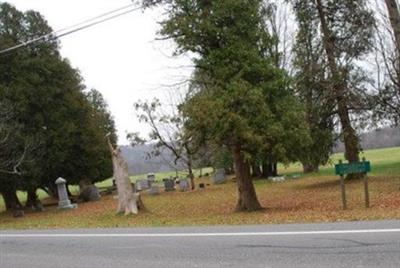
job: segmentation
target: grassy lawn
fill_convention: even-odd
[[[400,176],[400,147],[393,147],[395,148],[390,148],[370,150],[361,153],[361,158],[364,157],[371,162],[372,168],[371,175],[377,175]],[[338,163],[340,159],[343,160],[345,159],[343,153],[339,153],[333,155],[327,165],[320,168],[320,172],[314,175],[320,176],[323,175],[334,175],[334,165]],[[287,167],[280,164],[278,168],[280,173],[285,174],[302,174],[302,166],[298,163],[295,164],[292,164]]]
[[[68,211],[58,211],[56,207],[46,207],[46,211],[42,213],[26,213],[25,217],[16,219],[4,212],[0,214],[0,228],[78,228],[111,227],[167,226],[233,224],[256,224],[279,223],[341,221],[389,219],[400,219],[400,148],[373,150],[365,152],[365,157],[372,162],[373,169],[370,178],[371,209],[364,209],[362,181],[347,182],[348,211],[341,210],[340,190],[338,177],[333,175],[333,166],[323,167],[320,173],[278,183],[274,183],[264,180],[255,181],[256,189],[260,202],[265,209],[259,212],[251,213],[233,213],[237,196],[235,183],[231,181],[222,185],[208,185],[204,191],[164,193],[158,196],[150,196],[144,193],[143,198],[147,211],[134,216],[115,215],[117,202],[111,195],[105,196],[98,202],[79,204],[78,210]],[[298,165],[292,165],[286,168],[281,167],[281,173],[294,174],[300,174],[302,168]],[[196,181],[209,183],[208,178],[203,178]],[[343,156],[334,155],[333,163]],[[161,179],[167,174],[160,174]]]

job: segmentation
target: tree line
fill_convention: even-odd
[[[394,0],[377,1],[359,0],[287,0],[236,0],[205,1],[187,0],[141,0],[146,8],[160,6],[166,11],[158,34],[164,39],[172,39],[176,45],[175,55],[186,54],[192,56],[194,71],[188,86],[188,93],[177,107],[177,114],[172,117],[160,116],[156,109],[162,110],[158,101],[136,104],[140,118],[152,126],[151,140],[157,140],[162,147],[177,146],[170,149],[193,160],[200,151],[223,154],[224,164],[233,163],[238,189],[238,199],[236,209],[240,211],[253,211],[261,208],[253,185],[251,173],[268,175],[276,173],[276,163],[302,162],[305,172],[315,171],[328,161],[335,143],[339,140],[343,141],[346,159],[350,162],[359,162],[361,148],[358,130],[368,126],[399,125],[399,65],[400,15],[398,3]],[[162,131],[156,125],[175,124],[180,128],[169,132]],[[358,179],[361,174],[352,174],[347,179]],[[131,135],[133,143],[139,140],[136,135]],[[294,35],[288,37],[288,27]]]
[[[3,197],[7,210],[17,210],[23,206],[15,193],[19,190],[28,192],[28,197],[25,206],[34,209],[42,208],[35,192],[40,188],[54,196],[58,196],[54,182],[59,176],[67,179],[68,184],[77,184],[82,181],[92,183],[110,177],[112,173],[112,164],[105,137],[109,133],[113,143],[117,142],[113,119],[101,94],[96,90],[86,90],[78,70],[72,68],[68,60],[61,56],[59,50],[59,42],[50,35],[53,31],[41,14],[34,11],[21,12],[8,3],[0,3],[0,50],[4,49],[47,35],[43,41],[8,52],[0,54],[0,193]]]
[[[166,12],[160,24],[160,37],[174,41],[176,45],[175,55],[186,54],[191,56],[194,66],[187,93],[177,105],[174,114],[166,114],[159,100],[135,103],[135,108],[140,119],[150,125],[152,129],[149,139],[157,143],[152,154],[157,155],[163,147],[174,155],[174,162],[185,163],[194,189],[193,166],[213,163],[235,173],[238,191],[237,211],[252,211],[261,209],[252,180],[252,175],[262,176],[277,175],[277,162],[288,163],[300,160],[306,172],[314,171],[327,162],[337,139],[344,142],[346,160],[358,163],[361,146],[357,130],[368,125],[399,125],[400,80],[400,17],[399,6],[396,0],[375,1],[371,0],[218,0],[138,0],[146,8],[161,6]],[[60,56],[58,41],[51,36],[52,29],[41,15],[35,11],[20,12],[6,2],[0,5],[0,50],[46,35],[49,36],[40,42],[0,55],[0,191],[9,209],[21,206],[15,191],[22,190],[29,192],[27,206],[37,207],[36,189],[41,188],[52,194],[56,194],[53,182],[59,176],[67,178],[69,183],[76,184],[81,181],[95,182],[111,176],[111,161],[104,137],[111,132],[111,142],[116,143],[114,123],[104,100],[99,92],[86,90],[78,71],[72,68],[67,60]],[[133,145],[145,142],[136,132],[129,135]],[[357,179],[360,175],[354,174],[347,179]],[[286,33],[290,27],[292,34]]]

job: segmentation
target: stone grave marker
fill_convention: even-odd
[[[77,208],[77,204],[71,204],[71,201],[69,200],[67,191],[66,186],[66,180],[60,177],[55,182],[55,183],[57,186],[58,194],[59,198],[58,207],[60,209],[70,209]]]
[[[215,174],[213,177],[213,180],[214,184],[221,184],[226,182],[225,170],[223,169],[216,169]]]
[[[281,176],[276,176],[278,177],[270,177],[269,179],[273,181],[274,182],[280,182],[285,181],[285,177]]]
[[[154,182],[156,178],[154,173],[148,173],[147,176],[147,180],[151,182]]]
[[[166,179],[162,180],[164,181],[164,187],[166,192],[176,191],[175,190],[175,181],[172,179]]]
[[[84,186],[82,192],[80,193],[78,198],[82,200],[84,202],[97,201],[101,199],[101,196],[99,190],[95,185],[91,184],[92,185],[88,185]]]
[[[156,195],[160,194],[160,190],[159,187],[160,186],[155,185],[151,186],[151,187],[149,191],[149,194],[152,195]]]
[[[136,189],[139,191],[141,191],[149,189],[151,186],[151,182],[146,179],[139,179],[141,180],[137,180],[135,186],[136,184]]]
[[[189,181],[186,179],[180,179],[179,181],[179,185],[180,191],[188,191],[189,189]]]

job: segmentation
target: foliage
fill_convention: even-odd
[[[306,114],[306,121],[309,126],[310,134],[312,141],[309,146],[305,147],[300,154],[300,159],[305,167],[315,171],[320,165],[324,165],[328,160],[334,144],[334,126],[335,102],[332,98],[329,92],[329,83],[328,79],[329,75],[327,68],[327,63],[325,58],[320,56],[324,51],[322,41],[318,33],[318,24],[313,18],[315,15],[307,6],[298,4],[296,11],[296,15],[299,26],[294,47],[294,59],[293,64],[295,68],[294,86],[296,92],[299,96],[305,108]]]
[[[239,193],[238,210],[254,210],[260,208],[249,175],[249,161],[261,151],[267,152],[277,158],[285,160],[291,158],[298,147],[300,137],[305,137],[306,131],[302,124],[303,116],[302,110],[288,88],[287,77],[284,71],[275,66],[276,52],[273,48],[276,44],[276,37],[269,33],[265,24],[266,18],[270,13],[264,2],[258,0],[244,1],[205,1],[178,0],[174,1],[162,1],[168,10],[168,18],[161,22],[162,27],[160,34],[169,38],[173,38],[177,45],[176,54],[190,52],[196,55],[193,60],[196,67],[192,89],[186,102],[183,106],[183,112],[187,116],[186,131],[190,133],[196,133],[204,139],[221,146],[227,146],[234,154]],[[148,4],[154,4],[154,1],[143,1]]]
[[[374,119],[379,123],[383,120],[387,120],[391,126],[399,126],[400,122],[400,34],[400,8],[396,0],[388,0],[380,2],[376,1],[373,7],[377,22],[375,26],[376,30],[375,35],[375,53],[374,66],[377,71],[373,73],[376,77],[373,85],[376,94],[370,98],[371,106],[374,112]]]
[[[110,131],[115,138],[115,132],[112,120],[105,108],[105,104],[98,92],[92,91],[86,96],[79,72],[71,67],[68,61],[60,56],[58,49],[58,42],[51,37],[33,45],[22,47],[14,51],[0,55],[0,98],[10,104],[13,110],[13,121],[18,130],[12,130],[15,136],[21,135],[21,141],[33,143],[37,149],[28,165],[22,166],[20,177],[23,183],[17,187],[25,190],[30,189],[35,190],[39,187],[54,187],[54,180],[60,176],[66,178],[69,183],[76,184],[82,179],[101,180],[111,175],[111,162],[104,136]],[[45,19],[38,13],[33,11],[21,12],[5,2],[0,7],[0,49],[6,48],[38,37],[52,32]],[[1,175],[0,190],[4,185],[4,181],[8,177]]]
[[[327,94],[326,102],[332,101],[335,105],[336,114],[341,124],[342,129],[341,133],[345,143],[346,151],[346,157],[350,162],[355,162],[359,161],[359,141],[354,127],[355,123],[351,116],[365,113],[369,107],[366,96],[367,91],[366,86],[369,81],[364,69],[358,62],[365,58],[371,51],[373,44],[373,36],[375,20],[365,0],[350,1],[344,0],[311,1],[293,0],[292,2],[297,18],[302,26],[301,22],[308,18],[308,27],[312,27],[308,32],[313,35],[314,40],[321,40],[323,47],[323,56],[325,60],[328,72],[328,83],[327,87],[329,94]]]

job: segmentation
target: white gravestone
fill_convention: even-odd
[[[75,204],[71,204],[71,201],[69,200],[67,191],[66,186],[66,180],[60,177],[55,182],[55,183],[57,186],[59,200],[58,207],[60,209],[70,209],[77,208],[77,205]]]
[[[186,179],[180,179],[179,182],[179,187],[181,191],[188,191],[189,189],[189,181]]]

